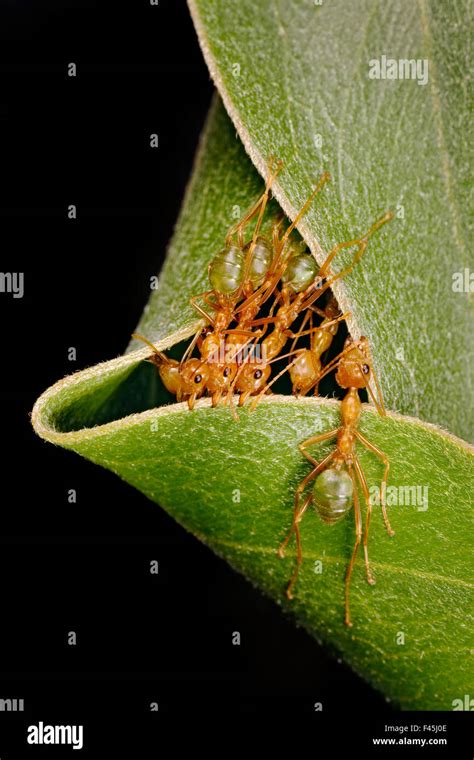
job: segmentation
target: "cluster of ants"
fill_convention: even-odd
[[[366,388],[380,416],[386,414],[380,386],[375,375],[367,337],[356,340],[348,336],[340,353],[324,366],[324,359],[342,322],[350,313],[341,314],[334,296],[330,292],[322,309],[315,305],[337,280],[349,274],[360,259],[372,234],[393,217],[388,211],[361,237],[334,245],[320,268],[311,253],[292,242],[291,233],[330,176],[325,172],[291,224],[282,232],[283,217],[276,220],[268,237],[260,233],[272,185],[283,164],[271,159],[264,193],[227,235],[224,248],[210,262],[208,272],[211,289],[191,298],[191,303],[207,325],[197,331],[180,361],[169,358],[141,335],[133,336],[149,345],[153,352],[149,359],[155,364],[165,388],[192,409],[196,400],[206,394],[212,398],[212,406],[228,403],[236,418],[235,399],[240,407],[251,397],[251,410],[284,373],[288,372],[295,396],[317,395],[321,378],[335,370],[335,381],[345,392],[341,405],[341,427],[312,437],[299,444],[300,451],[312,465],[312,469],[296,489],[292,526],[277,552],[282,558],[293,533],[296,541],[296,566],[285,593],[291,599],[303,557],[299,524],[311,504],[326,524],[335,524],[354,508],[356,540],[345,578],[345,624],[351,626],[349,595],[351,578],[359,546],[363,545],[367,582],[375,584],[369,563],[367,545],[372,506],[367,482],[355,449],[356,440],[382,460],[385,467],[380,493],[380,502],[387,533],[394,535],[387,516],[384,496],[390,465],[386,455],[362,435],[357,428],[362,406],[359,391]],[[335,449],[318,463],[307,448],[332,438],[336,439]],[[341,250],[355,248],[351,262],[335,274],[330,265]],[[359,484],[367,504],[364,531],[358,491]],[[280,359],[288,359],[286,366],[271,379],[272,364]],[[307,347],[298,348],[298,340],[307,335]],[[253,221],[251,238],[246,241],[246,234]],[[283,353],[290,339],[292,343],[289,351]],[[317,315],[321,320],[316,327],[313,323]],[[266,303],[266,316],[259,316]]]

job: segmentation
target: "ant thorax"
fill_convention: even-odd
[[[360,417],[361,407],[361,402],[358,394],[358,390],[354,387],[351,387],[348,391],[341,403],[341,418],[342,424],[351,427],[357,425]]]

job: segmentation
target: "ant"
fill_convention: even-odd
[[[304,328],[309,317],[310,325],[308,332],[310,336],[310,346],[299,353],[295,360],[290,363],[288,369],[292,384],[292,393],[298,397],[306,395],[312,385],[314,396],[318,395],[319,383],[314,384],[314,377],[320,374],[322,367],[322,357],[330,348],[339,328],[339,322],[347,318],[349,313],[341,315],[335,296],[331,295],[322,311],[313,305],[309,307],[301,325],[300,336],[305,335]],[[318,313],[322,320],[317,330],[313,328],[313,313]],[[290,351],[294,351],[298,338],[295,338]]]
[[[372,585],[376,582],[370,568],[368,554],[368,538],[372,507],[370,495],[365,476],[357,455],[355,445],[357,441],[382,460],[385,468],[380,491],[380,499],[385,527],[390,536],[394,535],[386,512],[385,495],[390,466],[388,457],[359,432],[358,425],[362,406],[358,389],[367,389],[381,417],[386,415],[380,387],[374,372],[368,340],[364,337],[354,341],[350,336],[346,339],[343,351],[329,363],[319,375],[316,382],[337,366],[336,383],[347,392],[341,403],[341,424],[339,428],[311,437],[299,444],[300,451],[312,465],[314,469],[300,482],[295,495],[293,520],[290,530],[278,550],[278,555],[283,558],[291,536],[295,534],[297,554],[296,566],[287,588],[287,598],[292,599],[294,586],[303,560],[299,525],[308,507],[312,504],[324,523],[331,525],[339,521],[354,507],[356,540],[345,578],[345,610],[344,621],[347,626],[352,626],[350,610],[350,586],[354,564],[361,541],[363,545],[367,582]],[[319,463],[308,451],[308,447],[336,437],[335,449]],[[362,518],[358,490],[359,483],[366,502],[365,528],[362,532]],[[309,483],[313,483],[312,489],[301,504],[303,494]],[[376,388],[376,395],[371,388],[370,381],[372,374]]]
[[[194,409],[195,401],[205,393],[210,374],[209,367],[205,365],[201,366],[200,360],[196,358],[189,359],[183,363],[168,357],[160,351],[145,337],[137,333],[133,333],[132,337],[143,342],[151,348],[153,353],[147,360],[155,365],[165,388],[176,397],[178,402],[187,401],[190,410]]]

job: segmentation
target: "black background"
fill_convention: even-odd
[[[146,734],[174,717],[286,715],[291,722],[304,716],[338,735],[338,726],[350,716],[359,722],[358,738],[367,749],[379,723],[401,721],[382,697],[281,615],[281,611],[141,494],[106,471],[35,437],[28,415],[37,396],[60,376],[121,354],[149,296],[149,277],[158,270],[175,222],[213,90],[185,3],[161,0],[157,8],[142,0],[123,4],[88,1],[24,2],[4,2],[1,8],[1,269],[25,272],[25,298],[0,297],[2,333],[1,428],[3,441],[0,522],[0,562],[2,622],[0,629],[0,697],[24,697],[25,715],[0,715],[0,757],[10,739],[14,758],[28,752],[19,726],[36,721],[84,723],[89,748],[100,745],[107,721],[122,726],[125,741],[135,721]],[[78,206],[78,220],[67,221],[66,208],[72,203]],[[159,133],[159,150],[149,149],[149,134]],[[160,560],[159,576],[148,573],[151,559]],[[67,646],[67,632],[77,631],[77,647]],[[231,646],[231,633],[240,630],[242,646]],[[67,63],[77,63],[77,78],[67,77]],[[77,504],[68,504],[67,491],[77,489]],[[77,362],[68,362],[67,349],[77,348]],[[151,701],[159,702],[159,714],[148,712]],[[323,702],[323,713],[314,713],[313,702]]]

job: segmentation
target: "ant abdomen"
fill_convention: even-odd
[[[219,252],[212,260],[210,264],[208,273],[210,284],[214,291],[227,295],[232,293],[238,289],[241,284],[244,272],[244,263],[245,257],[242,249],[235,245],[230,245]]]
[[[259,287],[263,283],[268,272],[273,258],[273,251],[269,242],[265,237],[258,236],[252,251],[252,257],[249,265],[248,276],[254,288]],[[244,250],[244,253],[248,253],[253,241],[249,241]]]
[[[314,281],[319,270],[318,264],[313,256],[308,253],[302,253],[292,256],[289,260],[285,271],[282,276],[282,281],[287,287],[291,291],[295,293],[299,293],[305,290]]]
[[[329,468],[320,473],[315,480],[313,491],[313,501],[315,509],[319,515],[326,524],[334,524],[340,520],[349,512],[353,505],[353,485],[352,478],[345,469]]]

